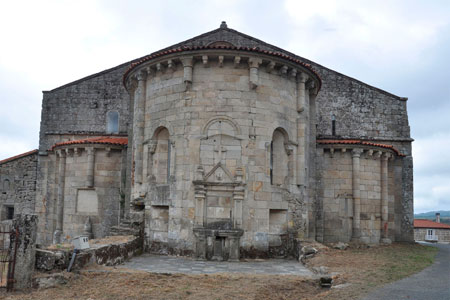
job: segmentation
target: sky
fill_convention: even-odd
[[[42,92],[123,63],[219,27],[221,21],[225,20],[229,27],[285,49],[342,73],[397,95],[410,98],[407,103],[413,143],[415,213],[433,210],[450,210],[450,1],[383,0],[373,1],[326,0],[242,1],[231,0],[223,1],[210,0],[202,1],[123,1],[107,0],[47,1],[20,1],[0,0],[0,160],[38,147]]]

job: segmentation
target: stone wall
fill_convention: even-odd
[[[450,229],[433,229],[434,233],[434,235],[438,237],[438,238],[437,242],[442,243],[440,242],[446,243],[450,243]],[[414,228],[414,240],[417,241],[425,241],[425,237],[427,234],[428,229],[426,228]]]
[[[129,64],[125,64],[90,76],[68,84],[50,91],[44,92],[42,106],[39,151],[47,151],[51,146],[58,142],[64,141],[67,139],[66,135],[90,135],[97,136],[107,134],[107,112],[116,110],[119,114],[119,130],[118,134],[126,135],[128,133],[129,111],[129,97],[121,81],[123,74]]]
[[[40,217],[40,222],[38,234],[38,242],[42,244],[57,242],[54,238],[54,231],[62,229],[63,234],[60,242],[66,241],[78,235],[85,233],[86,221],[90,227],[94,237],[99,238],[108,235],[111,227],[118,224],[120,206],[125,190],[123,174],[125,149],[118,147],[103,145],[80,145],[73,147],[66,147],[44,157],[41,161],[48,168],[43,168],[45,175],[43,179],[47,193],[37,197],[36,210]],[[93,160],[93,168],[90,172],[88,154],[92,152]],[[60,166],[61,162],[65,166],[62,172]],[[61,195],[58,189],[62,189]],[[63,201],[62,209],[60,201]]]
[[[353,223],[355,206],[354,201],[353,169],[352,150],[343,148],[346,150],[338,149],[319,151],[318,162],[319,175],[318,200],[322,207],[318,235],[318,239],[327,242],[349,242],[352,238]],[[379,243],[383,229],[382,220],[382,207],[381,158],[374,151],[366,150],[359,158],[359,182],[358,186],[360,206],[359,222],[360,230],[360,240],[366,243],[375,244]],[[401,161],[401,157],[395,160],[391,159],[388,164],[387,177],[388,182],[387,193],[387,237],[392,240],[399,240],[399,236],[396,237],[396,232],[399,231],[397,219],[402,217],[402,208],[394,204],[401,199],[401,192],[396,187],[395,169],[396,161]]]
[[[241,241],[242,247],[267,251],[271,247],[280,247],[282,237],[291,232],[306,234],[306,206],[293,204],[304,201],[295,181],[296,169],[293,150],[297,145],[298,136],[297,87],[295,77],[281,76],[278,69],[272,72],[263,67],[259,68],[259,84],[257,89],[252,89],[249,80],[248,62],[243,59],[239,65],[227,58],[220,66],[216,56],[210,56],[206,68],[202,61],[196,60],[193,65],[192,83],[187,90],[183,78],[183,68],[179,64],[169,69],[165,64],[141,82],[134,93],[134,104],[139,103],[138,97],[145,95],[144,107],[137,112],[146,111],[142,121],[138,121],[134,132],[143,131],[143,149],[139,151],[140,143],[134,145],[135,168],[132,198],[136,199],[146,194],[146,217],[148,244],[166,242],[170,248],[190,250],[194,248],[193,228],[197,221],[203,224],[224,224],[231,220],[231,216],[238,210],[241,214],[237,226],[245,231]],[[206,211],[204,222],[197,220],[196,188],[193,183],[199,166],[201,166],[201,181],[209,182],[205,188],[206,197],[205,201]],[[168,164],[169,177],[167,183],[169,202],[167,202],[168,218],[160,200],[155,203],[153,191],[163,188],[164,182],[155,171]],[[242,210],[233,207],[233,198],[236,192],[234,187],[238,169],[243,169],[243,195]],[[161,129],[169,133],[169,150],[159,151]],[[271,160],[273,164],[273,177],[271,181]],[[302,143],[303,147],[308,148],[310,144]]]
[[[4,160],[4,162],[0,164],[0,221],[7,219],[8,213],[13,207],[14,215],[21,214],[28,214],[34,212],[34,208],[36,192],[37,160],[37,150],[25,155],[11,160]]]

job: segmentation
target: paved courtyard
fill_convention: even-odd
[[[186,257],[164,256],[145,254],[138,257],[135,257],[121,265],[117,268],[123,268],[136,269],[156,273],[165,273],[202,274],[225,273],[269,274],[308,276],[313,276],[314,274],[300,263],[295,260],[275,259],[234,262],[199,261]]]

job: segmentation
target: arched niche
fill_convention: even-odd
[[[235,167],[241,165],[241,141],[238,137],[240,134],[240,129],[230,117],[220,116],[209,120],[203,128],[203,138],[201,139],[200,150],[200,162],[204,167],[207,172],[219,163],[231,170],[235,169]]]
[[[278,186],[283,186],[287,183],[287,179],[289,175],[289,153],[287,145],[288,145],[289,139],[287,132],[281,128],[276,128],[273,133],[270,149],[270,170],[271,184]]]

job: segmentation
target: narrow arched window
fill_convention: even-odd
[[[3,191],[5,192],[9,190],[10,188],[10,181],[7,179],[5,179],[3,183]]]
[[[335,136],[336,134],[336,116],[333,114],[331,118],[332,122],[332,136]]]
[[[164,126],[163,128],[159,129],[155,137],[157,144],[153,158],[153,166],[154,170],[153,173],[155,177],[156,183],[163,184],[167,183],[170,176],[170,151],[171,151],[170,147],[169,132]]]
[[[119,132],[119,113],[116,111],[109,111],[107,114],[107,125],[106,132],[109,133],[118,134]]]
[[[272,140],[271,145],[271,184],[280,186],[284,185],[289,169],[289,158],[286,149],[285,144],[287,141],[285,134],[282,130],[278,129],[274,131]]]

